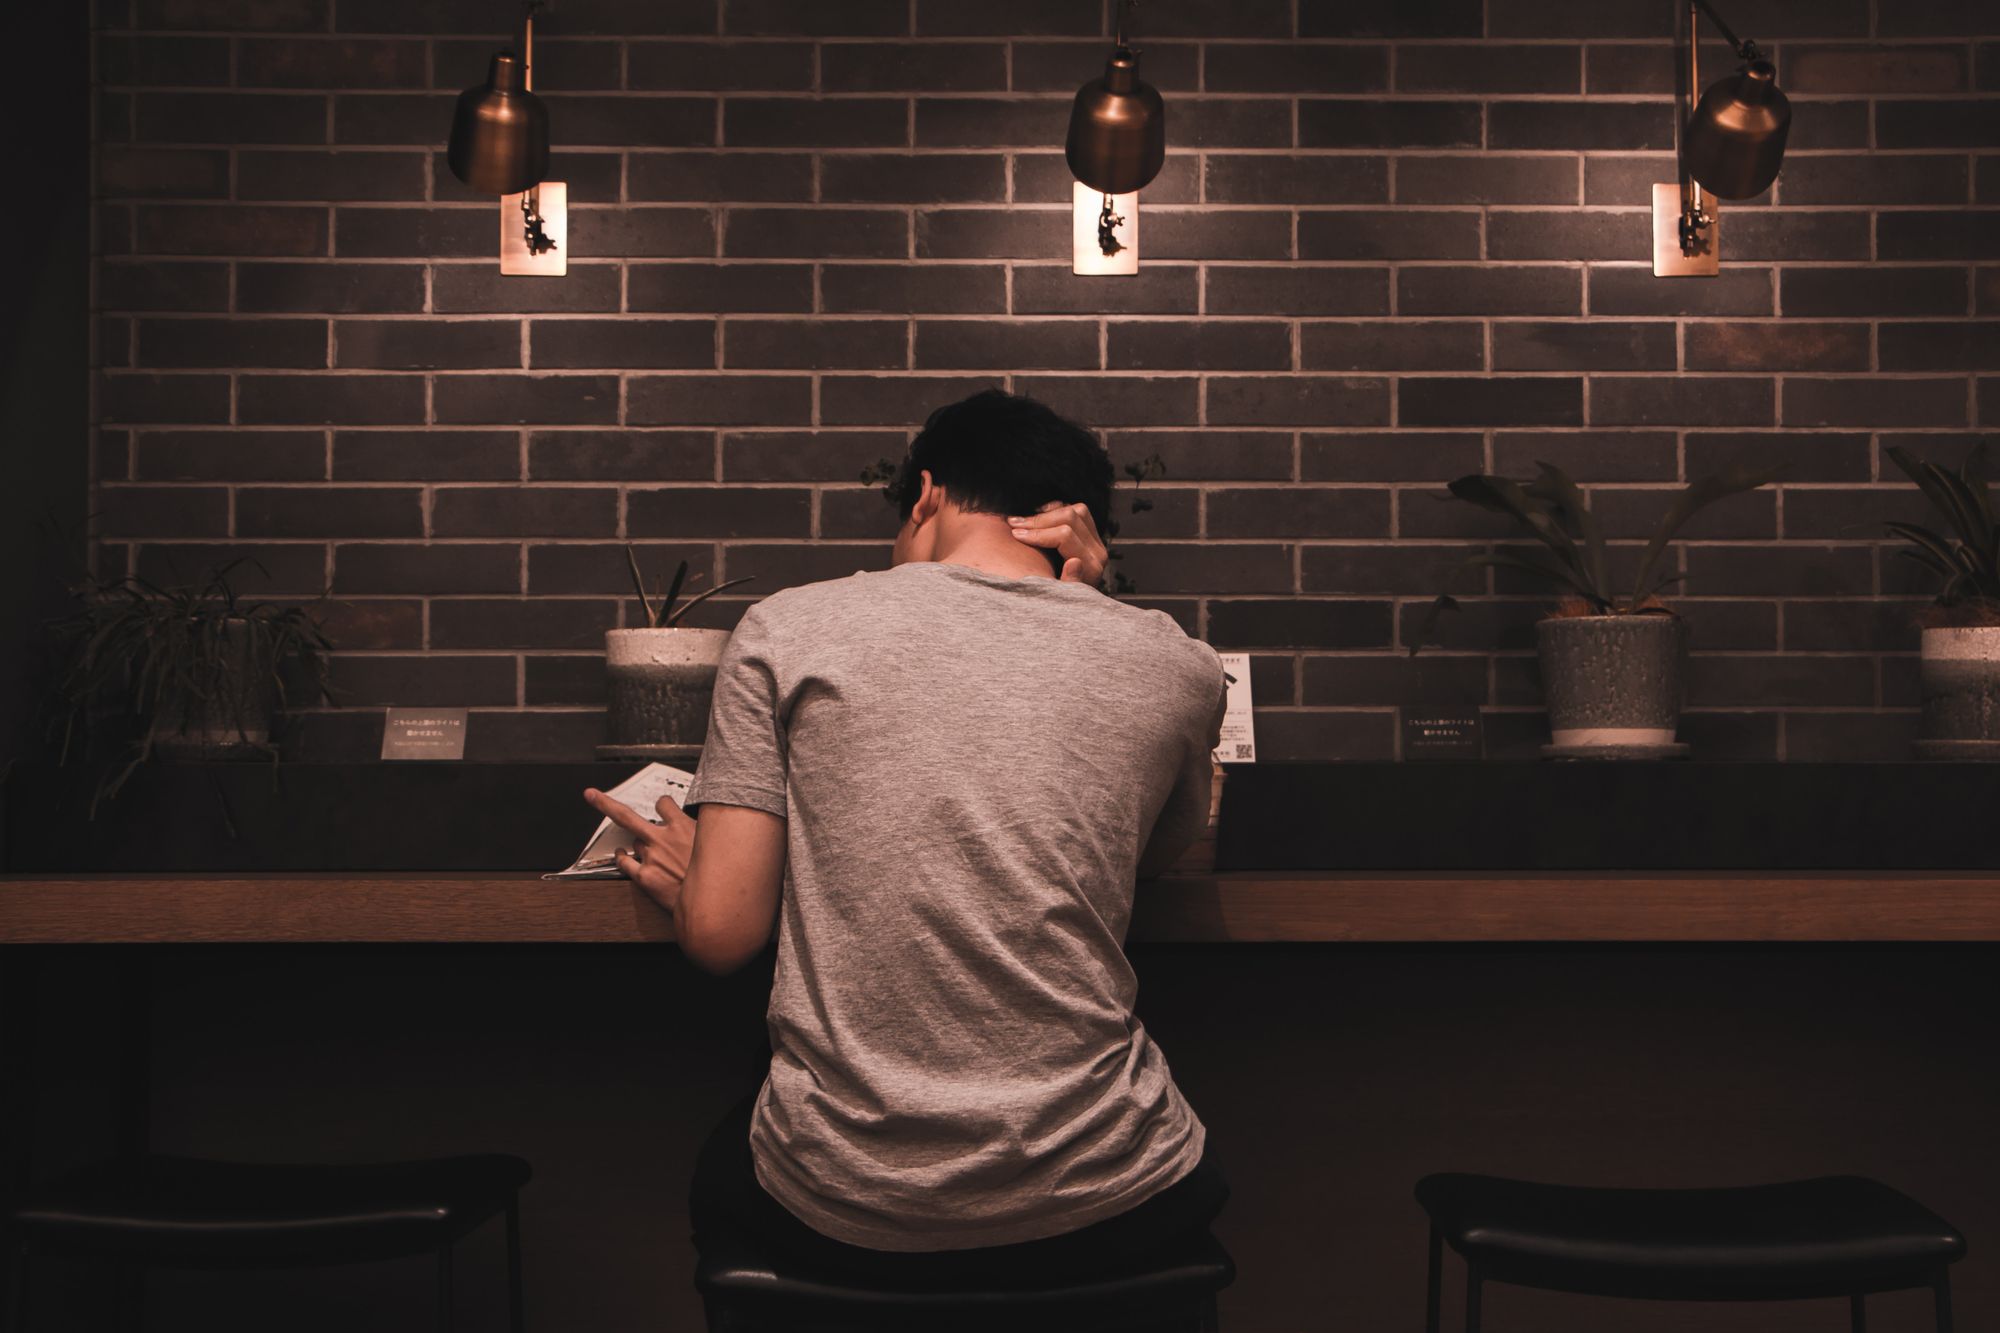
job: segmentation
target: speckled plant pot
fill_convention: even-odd
[[[607,631],[605,636],[608,680],[608,748],[682,747],[699,745],[705,738],[717,668],[730,635],[725,630],[682,628],[644,628]]]
[[[1686,622],[1669,614],[1548,618],[1537,623],[1537,644],[1554,749],[1565,751],[1604,749],[1639,752],[1674,745],[1683,694],[1683,671],[1688,635]]]
[[[2000,626],[1926,628],[1922,633],[1921,680],[1923,699],[1923,738],[1916,743],[1919,756],[1930,758],[2000,759]]]

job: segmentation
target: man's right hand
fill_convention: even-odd
[[[1052,501],[1034,515],[1009,517],[1008,522],[1017,539],[1047,549],[1053,549],[1064,559],[1059,579],[1096,585],[1102,580],[1108,560],[1108,552],[1087,506],[1080,503],[1064,504]]]

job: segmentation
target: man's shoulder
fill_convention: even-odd
[[[793,585],[773,592],[746,610],[744,619],[760,622],[763,626],[779,628],[798,621],[817,621],[827,616],[850,614],[856,607],[878,599],[882,591],[881,571],[858,571],[843,577]]]
[[[1220,656],[1206,641],[1188,633],[1181,623],[1162,609],[1137,606],[1105,595],[1100,602],[1101,612],[1127,646],[1126,653],[1142,654],[1151,675],[1158,679],[1164,669],[1187,687],[1198,692],[1222,681],[1222,668]]]

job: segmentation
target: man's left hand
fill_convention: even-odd
[[[665,910],[672,914],[677,907],[689,866],[697,821],[666,796],[657,802],[658,822],[651,821],[624,803],[596,788],[584,792],[585,800],[597,811],[634,836],[635,847],[615,853],[615,862],[622,873]]]
[[[1077,503],[1050,502],[1034,515],[1009,517],[1008,522],[1018,540],[1054,551],[1064,558],[1059,579],[1097,585],[1103,577],[1108,559],[1108,552],[1087,506]]]

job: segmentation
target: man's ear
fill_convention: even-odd
[[[942,505],[944,498],[944,490],[935,484],[931,473],[924,469],[920,474],[920,493],[912,509],[911,521],[920,525],[935,517]]]

